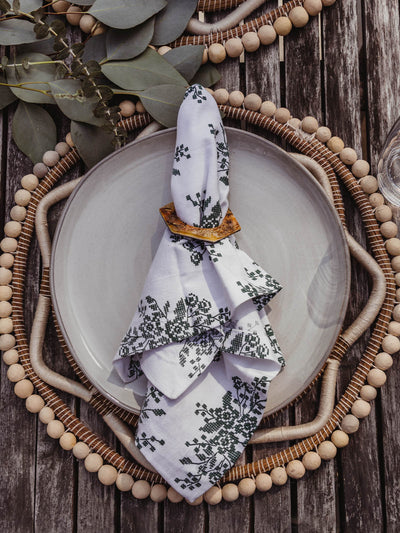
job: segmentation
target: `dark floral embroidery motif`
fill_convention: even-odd
[[[206,96],[204,95],[202,86],[198,84],[195,84],[188,88],[185,94],[185,98],[192,94],[192,100],[197,100],[197,103],[201,104],[202,103],[207,100]]]
[[[242,356],[259,358],[264,359],[268,357],[270,352],[269,348],[265,345],[260,337],[256,332],[248,331],[232,331],[227,333],[224,343],[223,350],[226,352]]]
[[[228,176],[229,168],[229,153],[226,135],[226,133],[222,123],[220,123],[219,128],[221,129],[216,129],[213,124],[208,124],[211,133],[215,138],[217,153],[217,172],[219,180],[227,186],[229,186],[229,180]],[[221,132],[222,132],[223,141],[219,141],[216,136]]]
[[[147,433],[143,432],[139,435],[136,435],[135,441],[137,446],[139,450],[147,446],[152,453],[156,450],[157,444],[160,446],[164,446],[166,442],[162,439],[158,439],[153,435],[147,435]]]
[[[190,201],[194,207],[199,207],[200,213],[200,222],[199,227],[208,228],[216,227],[220,224],[222,217],[222,210],[218,199],[215,204],[211,206],[211,212],[208,214],[205,213],[210,204],[212,200],[211,196],[205,197],[206,190],[203,191],[203,197],[198,191],[194,200],[190,195],[186,195],[186,200]],[[192,225],[197,226],[196,223]]]
[[[140,417],[139,422],[141,423],[145,419],[149,419],[151,415],[159,417],[167,414],[162,408],[157,409],[157,408],[152,409],[148,407],[151,399],[158,404],[162,400],[163,395],[158,389],[151,385],[148,390],[144,401],[141,408]]]
[[[241,289],[241,291],[249,296],[253,300],[259,311],[272,299],[275,294],[281,290],[281,285],[271,276],[260,269],[256,263],[253,264],[257,267],[254,271],[250,271],[249,269],[245,268],[246,273],[249,279],[249,283],[244,284],[240,281],[235,282]],[[264,292],[267,290],[267,294],[259,294]]]
[[[186,145],[186,147],[182,144],[178,146],[176,146],[176,148],[174,157],[174,161],[179,162],[184,158],[188,159],[192,157],[191,156],[189,152],[189,149]]]
[[[286,364],[285,360],[281,352],[281,350],[277,341],[276,337],[270,324],[266,324],[264,328],[267,335],[269,339],[273,352],[279,356],[278,358],[278,362],[283,366],[287,365]]]
[[[180,484],[180,488],[192,490],[200,486],[205,477],[212,484],[218,481],[225,471],[233,466],[256,428],[265,406],[267,386],[270,380],[266,377],[256,378],[250,383],[243,382],[238,376],[232,377],[234,391],[227,391],[222,398],[222,404],[218,407],[210,408],[204,403],[196,403],[195,414],[202,417],[205,424],[199,427],[200,435],[184,445],[192,451],[192,455],[181,458],[180,462],[185,465],[195,465],[196,473],[189,472],[184,479],[176,478],[175,482]]]
[[[204,258],[204,257],[208,251],[208,259],[215,263],[222,257],[221,253],[217,251],[218,245],[219,247],[219,242],[215,243],[207,243],[203,241],[188,238],[177,235],[170,233],[170,239],[172,242],[181,244],[183,248],[187,250],[190,254],[190,259],[192,263],[196,266],[200,265]]]
[[[191,369],[187,377],[192,378],[200,375],[207,368],[209,361],[207,356],[211,353],[215,353],[218,354],[222,342],[224,338],[224,333],[220,330],[214,329],[212,330],[206,331],[185,341],[183,348],[179,351],[179,362],[182,367],[189,366]]]
[[[141,368],[140,363],[137,359],[131,358],[130,361],[128,369],[128,377],[130,378],[134,378],[134,380],[136,380],[141,376],[143,375],[143,372]]]

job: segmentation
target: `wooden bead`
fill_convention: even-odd
[[[316,132],[316,137],[320,142],[325,143],[332,137],[331,131],[329,128],[322,126],[318,128]]]
[[[39,419],[42,423],[47,424],[51,421],[55,419],[55,415],[53,409],[47,406],[45,406],[40,410],[39,415]]]
[[[67,450],[72,450],[76,444],[77,442],[76,438],[74,434],[70,432],[66,432],[59,438],[59,443],[62,449]]]
[[[79,22],[80,29],[85,33],[90,33],[92,29],[95,25],[97,21],[96,20],[92,15],[88,14],[84,14],[81,18]]]
[[[84,462],[85,469],[90,472],[98,472],[101,467],[102,467],[103,463],[103,459],[100,454],[96,453],[89,453],[85,459]]]
[[[395,276],[395,280],[397,285],[400,286],[400,273],[396,273]],[[399,320],[397,321],[400,321],[400,314],[399,312],[399,318],[398,316]],[[1,286],[0,288],[1,290]]]
[[[208,49],[206,48],[204,48],[202,58],[201,64],[203,65],[207,63],[208,61]]]
[[[249,93],[244,99],[244,105],[246,109],[254,111],[258,111],[260,109],[262,102],[261,97],[254,93]]]
[[[12,253],[16,251],[18,246],[18,241],[14,238],[9,237],[5,237],[1,242],[0,244],[0,248],[1,248],[3,252],[10,253]]]
[[[301,120],[297,118],[293,117],[288,121],[288,125],[292,126],[295,129],[299,129],[301,126]]]
[[[253,52],[257,50],[260,46],[260,40],[256,32],[247,32],[242,36],[241,40],[245,50],[248,52]]]
[[[210,88],[205,88],[205,89],[209,94],[213,96],[214,92],[214,90]]]
[[[277,33],[274,28],[273,26],[268,24],[269,25],[264,25],[260,27],[257,33],[261,43],[264,45],[269,45],[273,43],[276,39],[277,37]]]
[[[44,153],[42,159],[43,163],[49,167],[52,167],[56,165],[60,158],[59,154],[54,150],[49,150]]]
[[[195,501],[190,501],[187,499],[185,499],[186,503],[187,503],[192,506],[196,506],[200,505],[203,501],[203,495],[201,495],[194,500]]]
[[[306,116],[302,121],[301,126],[304,132],[311,134],[317,131],[318,127],[318,122],[315,118],[311,116]]]
[[[370,385],[365,385],[361,387],[360,394],[361,398],[367,402],[371,401],[375,399],[377,395],[377,390],[373,387]]]
[[[398,230],[398,228],[396,224],[392,221],[388,221],[381,224],[380,229],[382,235],[387,239],[393,238],[397,236]]]
[[[151,487],[149,483],[145,480],[139,480],[135,482],[134,482],[133,486],[131,490],[133,496],[138,499],[143,499],[147,498],[150,494],[151,490]]]
[[[276,111],[276,107],[274,103],[270,101],[263,101],[260,108],[260,113],[268,117],[272,117]]]
[[[304,476],[306,470],[304,464],[299,460],[291,460],[286,466],[286,471],[289,477],[295,479],[299,479]]]
[[[304,7],[309,14],[309,15],[314,16],[318,15],[322,10],[322,4],[321,0],[305,0],[304,3]]]
[[[178,503],[182,501],[183,500],[183,496],[176,491],[173,487],[169,487],[168,491],[167,492],[167,496],[168,500],[172,503]]]
[[[13,255],[10,253],[2,253],[0,257],[0,267],[3,267],[10,270],[14,263],[14,255]]]
[[[344,148],[344,143],[342,139],[336,136],[333,136],[328,140],[327,145],[330,150],[334,153],[340,153]]]
[[[140,100],[138,101],[137,101],[135,105],[136,105],[136,111],[139,113],[144,113],[146,111],[145,108]]]
[[[0,301],[0,316],[1,318],[5,318],[10,316],[12,312],[12,305],[7,301]]]
[[[59,157],[64,157],[70,150],[70,149],[69,145],[65,142],[58,142],[55,147],[55,151],[61,156]]]
[[[303,455],[302,462],[306,470],[314,470],[318,469],[321,464],[321,459],[320,455],[316,452],[312,451],[308,451],[304,456]]]
[[[341,423],[341,427],[344,432],[348,434],[351,434],[356,432],[359,428],[360,423],[358,418],[352,414],[346,414]]]
[[[226,53],[225,49],[223,45],[219,43],[215,43],[211,44],[208,50],[208,56],[210,61],[216,64],[223,62],[226,57]]]
[[[217,104],[224,105],[228,103],[229,97],[229,93],[225,88],[221,88],[214,91],[214,99],[216,100]]]
[[[400,302],[400,290],[399,288],[397,289],[396,290],[395,298],[396,302]]]
[[[391,263],[392,268],[394,272],[400,272],[400,257],[398,256],[396,256],[392,258]]]
[[[400,340],[396,337],[393,335],[387,335],[383,338],[382,343],[382,350],[390,355],[394,354],[400,350]]]
[[[255,479],[256,484],[256,488],[261,492],[266,492],[272,488],[273,482],[272,484],[272,479],[270,475],[265,473],[261,473],[256,476],[256,481]]]
[[[8,350],[3,353],[3,360],[5,364],[10,365],[15,364],[19,362],[19,356],[17,350],[13,349],[9,350]]]
[[[47,174],[48,170],[47,166],[42,163],[43,162],[39,162],[35,164],[33,168],[33,174],[37,176],[39,179],[44,177]]]
[[[25,207],[17,205],[15,207],[14,205],[10,212],[10,215],[13,220],[21,222],[25,219],[26,215],[26,211]]]
[[[10,334],[5,334],[0,336],[0,350],[2,351],[6,351],[11,349],[14,348],[15,344],[16,344],[16,340],[14,336]]]
[[[241,496],[248,497],[252,496],[255,493],[256,489],[256,484],[254,480],[250,478],[244,478],[239,482],[238,487],[239,492]]]
[[[65,431],[65,428],[63,423],[59,420],[54,419],[54,420],[49,421],[47,425],[47,433],[50,437],[58,440]]]
[[[30,201],[31,197],[31,193],[28,191],[24,189],[21,189],[17,190],[14,196],[14,199],[17,204],[24,207],[28,205]]]
[[[375,210],[375,215],[376,219],[380,222],[386,222],[392,219],[392,212],[391,208],[387,205],[379,205]]]
[[[235,107],[239,107],[243,104],[244,100],[244,94],[240,91],[233,91],[233,92],[229,94],[229,103],[230,105]]]
[[[215,505],[219,504],[222,500],[222,491],[220,487],[214,486],[207,490],[207,491],[204,495],[204,499],[207,504],[211,505]]]
[[[393,359],[390,355],[385,352],[381,352],[376,355],[374,362],[375,366],[379,369],[384,371],[390,369],[393,364]],[[397,321],[395,323],[400,325]]]
[[[295,6],[289,13],[289,18],[293,25],[297,28],[303,27],[308,23],[309,19],[309,15],[305,9],[301,6]]]
[[[387,378],[385,372],[382,370],[378,368],[372,368],[369,372],[367,376],[367,383],[376,388],[382,387],[384,383],[385,383]]]
[[[280,486],[285,484],[288,476],[284,467],[279,466],[272,469],[270,473],[271,478],[274,485],[276,485]]]
[[[39,181],[38,177],[34,174],[28,174],[24,176],[23,176],[21,180],[21,184],[23,188],[29,191],[31,191],[35,190],[39,183]]]
[[[225,49],[228,56],[234,58],[239,57],[243,51],[243,46],[242,42],[240,38],[232,38],[228,40],[227,40],[225,44]]]
[[[222,489],[222,496],[224,500],[228,502],[232,502],[237,500],[239,496],[239,491],[237,485],[232,483],[227,483],[229,484],[224,485]]]
[[[286,108],[285,107],[281,107],[276,110],[274,116],[275,120],[280,123],[285,124],[291,117],[290,111]]]
[[[352,414],[356,416],[358,418],[364,418],[369,415],[370,411],[371,411],[371,407],[370,403],[362,399],[357,399],[353,404],[351,408],[351,410]]]
[[[98,471],[98,478],[100,482],[104,485],[108,486],[114,484],[116,481],[118,475],[118,471],[117,470],[114,466],[110,465],[107,464],[100,467]]]
[[[7,371],[7,378],[12,382],[17,382],[25,378],[25,372],[24,367],[20,364],[17,363],[10,365]]]
[[[378,189],[378,182],[377,180],[374,176],[368,175],[360,179],[360,185],[363,191],[367,194],[371,194],[377,191]]]
[[[34,391],[34,387],[31,381],[27,379],[23,379],[15,384],[14,388],[14,392],[16,396],[20,398],[25,399],[32,395],[33,391]]]
[[[52,5],[53,10],[58,13],[65,13],[71,5],[70,2],[69,2],[62,0],[56,0]]]
[[[277,34],[281,36],[285,36],[289,34],[292,28],[292,23],[290,19],[286,16],[282,16],[277,18],[273,24],[273,26]]]
[[[92,29],[91,35],[95,36],[98,35],[102,34],[106,32],[106,26],[103,24],[99,22],[97,22],[95,26]],[[152,45],[148,45],[149,47]]]
[[[349,147],[344,147],[339,154],[339,156],[342,162],[347,165],[353,165],[357,160],[357,154],[354,149],[353,149]],[[376,191],[372,191],[370,192],[374,192]]]
[[[159,503],[163,501],[167,498],[167,491],[166,487],[162,484],[156,484],[151,488],[150,495],[150,499],[155,502]]]
[[[333,459],[336,455],[337,453],[337,449],[333,442],[326,440],[319,444],[318,449],[317,447],[318,453],[318,454],[322,459],[327,460]]]
[[[384,204],[384,198],[382,194],[378,193],[374,193],[369,196],[369,200],[372,207],[374,207],[374,208]]]
[[[39,413],[42,408],[44,407],[45,403],[43,399],[40,395],[36,394],[33,394],[26,398],[26,400],[25,405],[27,410],[32,413]]]
[[[119,105],[121,117],[128,117],[132,116],[135,112],[136,108],[135,103],[130,100],[122,100]]]
[[[0,301],[6,301],[11,299],[12,295],[12,288],[7,285],[0,285]],[[1,266],[0,271],[0,278],[4,276],[4,279],[9,278],[5,275],[1,276]],[[8,272],[8,269],[4,269],[7,270]],[[11,282],[11,277],[10,280]]]
[[[324,6],[329,6],[333,5],[336,1],[337,0],[322,0],[323,7]]]
[[[11,318],[7,317],[8,318],[1,318],[0,321],[0,334],[5,334],[12,333],[13,329],[13,322]]]
[[[66,18],[69,23],[73,26],[78,26],[81,18],[83,15],[83,13],[80,7],[73,5],[71,5],[67,10]]]
[[[368,175],[370,170],[370,166],[368,162],[364,160],[357,160],[352,166],[352,171],[355,177],[360,178],[361,178]]]
[[[120,473],[117,475],[116,484],[117,487],[120,491],[125,492],[130,491],[132,488],[134,481],[132,476],[126,473]]]
[[[82,441],[78,441],[74,446],[72,452],[74,456],[78,459],[84,459],[89,455],[90,451],[89,446],[85,443]]]
[[[69,131],[66,135],[65,140],[68,145],[72,148],[75,146],[70,132]]]
[[[157,50],[160,55],[163,55],[170,51],[172,48],[168,46],[164,46],[166,45],[162,46]]]
[[[334,430],[331,436],[331,440],[336,447],[338,448],[342,448],[348,445],[349,441],[349,436],[344,431],[340,430]]]
[[[393,256],[397,256],[400,255],[400,239],[394,237],[389,239],[385,242],[385,246],[388,253]]]

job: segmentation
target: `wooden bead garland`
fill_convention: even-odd
[[[265,492],[271,489],[273,484],[272,479],[270,475],[265,473],[261,473],[256,476],[256,481],[255,479],[257,489],[262,492]]]
[[[304,464],[299,460],[292,460],[287,464],[286,469],[287,475],[291,478],[295,479],[299,479],[304,476],[306,470]]]
[[[66,432],[60,437],[59,442],[62,449],[69,451],[67,450],[72,450],[76,444],[76,438],[73,433],[69,432]]]
[[[358,418],[364,418],[369,415],[369,414],[371,410],[371,405],[366,401],[362,399],[357,399],[353,404],[351,408],[351,411],[353,415],[354,415]]]
[[[321,458],[321,459],[328,460],[332,459],[335,457],[337,453],[337,449],[333,442],[326,440],[319,444],[318,449],[318,453]]]
[[[39,415],[39,419],[42,423],[47,424],[51,421],[54,420],[55,416],[54,412],[49,406],[45,406],[40,410]]]
[[[101,483],[106,486],[114,484],[117,480],[118,472],[114,466],[106,464],[107,465],[102,465],[98,471],[98,478]]]
[[[341,423],[341,427],[346,434],[351,434],[356,432],[359,428],[360,423],[358,418],[352,414],[347,414],[343,419]]]
[[[342,448],[348,445],[349,441],[349,439],[348,434],[341,430],[336,430],[332,433],[331,438],[331,440],[334,445],[338,448]]]
[[[135,481],[132,487],[131,491],[133,496],[138,499],[145,499],[149,496],[151,491],[151,487],[149,483],[145,480],[137,480],[139,481]]]
[[[34,389],[33,385],[31,381],[27,379],[24,379],[17,382],[14,387],[14,392],[16,396],[23,399],[27,399],[28,397],[32,395]]]
[[[118,473],[116,480],[116,485],[118,489],[122,492],[127,492],[131,490],[133,485],[134,481],[131,475],[124,473]]]
[[[90,451],[89,446],[85,443],[81,441],[78,441],[74,446],[72,452],[73,450],[73,455],[78,459],[84,459],[89,455]]]
[[[306,470],[315,470],[319,468],[321,464],[321,457],[318,453],[313,451],[309,451],[303,456],[302,461],[303,464]]]
[[[182,501],[183,500],[183,496],[178,493],[174,488],[170,487],[169,488],[167,492],[167,497],[170,502],[174,503],[178,503]],[[215,487],[212,487],[209,491],[213,489]]]
[[[361,387],[360,394],[361,399],[362,399],[368,402],[372,401],[376,398],[377,394],[377,392],[375,388],[368,384]]]
[[[44,406],[44,402],[43,398],[39,395],[35,394],[33,394],[26,398],[26,400],[25,405],[27,410],[32,413],[38,413]]]
[[[55,420],[50,420],[48,424],[47,425],[47,434],[51,437],[55,439],[59,439],[61,437],[65,430],[64,424],[59,420],[53,419]]]
[[[225,501],[230,502],[236,501],[237,500],[239,496],[239,492],[238,487],[236,484],[232,483],[227,483],[229,484],[224,485],[222,489],[222,497]]]
[[[254,480],[250,478],[244,478],[239,482],[238,487],[239,492],[241,496],[248,497],[252,496],[254,493],[256,489],[256,484]]]
[[[86,457],[84,461],[84,465],[87,471],[92,473],[100,471],[99,470],[103,464],[103,460],[102,456],[97,453],[89,453]]]
[[[278,485],[283,485],[286,483],[287,479],[287,473],[284,467],[280,466],[279,467],[273,468],[270,473],[270,474],[273,484]]]

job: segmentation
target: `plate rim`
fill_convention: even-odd
[[[113,396],[98,382],[97,378],[89,375],[82,366],[80,359],[77,355],[64,324],[56,296],[54,273],[55,257],[61,231],[71,204],[81,188],[90,177],[101,166],[133,146],[160,136],[166,135],[176,131],[176,127],[162,130],[132,141],[119,149],[109,154],[86,172],[68,198],[58,220],[51,245],[50,272],[50,285],[51,301],[58,324],[72,357],[89,382],[106,398],[117,407],[138,415],[141,411],[127,405]],[[225,126],[225,131],[254,138],[263,142],[271,149],[279,154],[289,157],[292,164],[300,170],[314,186],[322,192],[322,196],[326,199],[326,206],[336,220],[342,240],[345,264],[345,295],[341,310],[342,317],[337,326],[336,333],[326,352],[325,356],[316,370],[309,378],[302,391],[285,402],[278,405],[273,410],[267,411],[267,402],[263,417],[274,415],[294,403],[312,384],[316,377],[324,366],[342,329],[344,320],[350,297],[351,271],[350,254],[343,226],[336,210],[329,200],[324,189],[308,169],[303,166],[297,159],[291,158],[288,152],[264,137],[248,131],[233,127]]]

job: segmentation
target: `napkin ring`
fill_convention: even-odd
[[[172,233],[186,237],[192,238],[198,240],[210,242],[214,243],[223,239],[234,233],[238,232],[241,228],[237,220],[229,208],[222,222],[219,226],[211,228],[206,228],[191,226],[183,222],[178,216],[175,210],[174,203],[172,202],[159,209],[161,215],[169,229]]]

